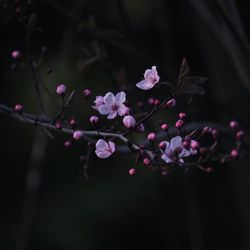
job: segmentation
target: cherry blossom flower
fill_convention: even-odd
[[[182,137],[178,136],[171,138],[170,142],[166,141],[163,141],[166,143],[166,147],[162,155],[162,159],[167,163],[171,163],[175,162],[182,163],[184,162],[182,158],[185,157],[187,157],[191,155],[195,155],[197,152],[198,151],[191,148],[189,150],[184,147],[183,146],[183,141]],[[195,140],[191,140],[191,142],[193,141]]]
[[[124,116],[125,115],[127,111],[127,107],[122,103],[124,103],[126,99],[126,95],[124,91],[117,93],[115,97],[114,94],[110,92],[109,92],[103,97],[103,101],[104,103],[100,105],[98,105],[98,111],[103,115],[108,115],[107,118],[110,119],[114,119],[117,115],[122,116]]]
[[[152,88],[159,82],[160,78],[157,71],[156,66],[152,66],[152,69],[147,69],[144,74],[144,80],[141,81],[136,84],[137,87],[143,90],[148,90]]]
[[[124,126],[131,129],[132,128],[136,125],[136,121],[134,117],[130,115],[128,115],[123,118],[123,122]]]
[[[61,84],[57,86],[56,91],[57,94],[62,96],[65,95],[65,94],[67,90],[66,86],[63,84]]]
[[[99,139],[96,144],[96,148],[95,152],[97,156],[98,157],[104,159],[110,157],[115,151],[115,145],[114,143],[110,141],[106,142],[105,140],[101,139]]]

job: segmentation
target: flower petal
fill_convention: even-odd
[[[106,150],[108,148],[108,144],[105,140],[101,139],[99,139],[96,144],[96,149],[99,150]]]
[[[108,158],[111,154],[109,151],[101,151],[95,150],[95,152],[97,156],[98,157],[102,159]]]
[[[113,93],[109,92],[104,96],[104,102],[106,106],[111,106],[115,104],[115,95],[114,97]]]
[[[166,163],[170,163],[174,161],[173,160],[169,158],[166,154],[163,154],[162,157],[162,161],[163,159]]]
[[[151,82],[147,80],[143,80],[141,81],[136,84],[137,87],[143,90],[148,90],[154,87],[154,84]]]
[[[97,108],[100,113],[100,114],[105,115],[107,115],[110,111],[109,107],[108,107],[105,105],[101,105],[98,107]]]
[[[182,150],[178,155],[180,157],[187,157],[191,155],[191,154],[190,150],[187,150],[187,149],[183,147]]]
[[[171,151],[175,151],[177,148],[181,148],[183,147],[182,144],[182,138],[179,136],[175,136],[177,137],[173,137],[170,142],[170,147]]]
[[[107,119],[114,119],[117,115],[117,111],[111,111],[107,117]]]
[[[115,151],[115,144],[113,142],[109,141],[108,143],[110,151],[112,152],[110,153],[114,153]]]
[[[121,91],[122,92],[118,92],[115,97],[116,101],[115,99],[116,104],[119,104],[117,105],[124,103],[126,99],[126,95],[125,92]]]
[[[127,112],[127,107],[123,104],[119,105],[119,106],[117,111],[119,116],[124,116]]]
[[[146,79],[147,81],[152,73],[152,70],[151,69],[147,69],[144,74],[145,81]]]

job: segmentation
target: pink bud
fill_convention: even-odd
[[[87,98],[92,94],[90,90],[89,89],[85,89],[83,92],[84,98]]]
[[[150,141],[154,141],[156,138],[156,134],[153,132],[152,132],[148,134],[147,139]]]
[[[75,127],[76,125],[76,120],[73,118],[72,117],[69,121],[70,126]]]
[[[238,140],[242,140],[244,137],[244,131],[241,130],[237,132],[236,135],[236,139]]]
[[[151,107],[152,106],[155,104],[155,99],[151,97],[151,98],[148,99],[148,103]]]
[[[160,142],[158,146],[160,149],[164,150],[166,147],[166,143],[164,142]]]
[[[59,84],[61,85],[58,85],[56,89],[56,93],[61,96],[64,96],[67,90],[66,86],[63,84]]]
[[[206,170],[207,173],[211,173],[215,170],[211,167],[207,167]]]
[[[123,118],[123,122],[124,126],[131,129],[132,128],[135,126],[136,122],[133,116],[129,115],[128,115]]]
[[[212,132],[212,128],[206,126],[206,127],[203,128],[203,133],[211,133]]]
[[[155,99],[154,101],[154,105],[157,106],[160,104],[160,100],[159,99]]]
[[[230,154],[232,158],[237,158],[239,155],[238,151],[235,149],[231,150],[231,153]]]
[[[170,99],[166,104],[166,107],[170,107],[168,108],[173,107],[176,105],[176,101],[175,98]]]
[[[238,122],[236,121],[231,121],[229,124],[230,128],[234,129],[238,128]]]
[[[65,147],[68,148],[71,146],[71,142],[69,141],[65,141],[64,144]]]
[[[126,107],[124,109],[124,115],[128,115],[130,112],[130,108]]]
[[[136,169],[132,168],[130,169],[129,170],[129,175],[131,175],[132,176],[136,174]]]
[[[99,120],[100,119],[96,116],[91,116],[90,118],[90,122],[93,124],[97,124]]]
[[[182,128],[184,124],[183,120],[179,120],[181,119],[177,120],[176,124],[175,122],[175,127],[178,129]]]
[[[168,124],[167,123],[163,123],[161,126],[161,128],[163,131],[167,131],[168,129]]]
[[[150,164],[150,160],[146,158],[144,158],[143,162],[144,166],[148,166]]]
[[[23,106],[20,104],[16,104],[15,107],[15,111],[21,113],[23,110]]]
[[[186,117],[186,113],[182,112],[180,113],[178,114],[180,115],[178,115],[180,119],[185,119]]]
[[[191,144],[190,145],[193,150],[194,148],[194,150],[199,148],[199,143],[197,141],[193,140],[191,140]]]
[[[14,50],[13,52],[12,50],[11,57],[14,59],[18,59],[22,56],[21,55],[20,51],[16,50]]]
[[[58,120],[55,124],[55,126],[59,131],[62,127],[61,126],[61,124]]]
[[[80,140],[83,136],[83,132],[79,130],[75,131],[73,134],[73,138],[76,140]]]

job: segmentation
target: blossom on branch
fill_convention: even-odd
[[[123,116],[127,113],[128,109],[123,103],[126,101],[126,96],[125,92],[121,91],[116,94],[116,96],[114,96],[114,94],[110,92],[107,93],[103,98],[103,102],[101,105],[101,99],[102,98],[98,97],[99,99],[96,98],[95,102],[96,106],[92,107],[98,110],[102,115],[107,115],[107,119],[114,119],[117,115],[122,116]]]
[[[180,163],[184,163],[183,159],[181,158],[185,157],[189,157],[188,156],[197,154],[197,150],[191,149],[193,148],[188,149],[183,146],[183,140],[181,136],[176,136],[171,139],[170,142],[164,140],[165,146],[166,144],[165,149],[162,155],[162,159],[167,163],[173,163],[175,162]],[[191,139],[191,143],[196,141],[192,140]]]
[[[152,88],[159,82],[160,78],[157,71],[156,66],[152,66],[152,69],[147,69],[144,74],[144,80],[141,81],[136,84],[137,87],[143,90],[148,90]]]
[[[101,139],[99,139],[96,144],[96,148],[95,152],[97,156],[98,157],[104,159],[110,157],[115,151],[115,145],[114,143],[110,141],[106,142],[105,140]]]

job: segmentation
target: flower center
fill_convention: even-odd
[[[116,105],[112,105],[111,107],[112,111],[117,111],[118,110],[118,106]]]

